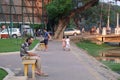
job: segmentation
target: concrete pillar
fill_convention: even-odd
[[[120,34],[120,30],[119,23],[119,13],[117,13],[117,24],[115,30],[115,34]]]
[[[96,30],[97,35],[98,34],[100,34],[100,29],[98,27]]]
[[[102,35],[106,35],[106,27],[103,27],[102,31]]]

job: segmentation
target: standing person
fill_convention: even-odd
[[[66,44],[66,40],[64,35],[62,41],[62,46],[63,50],[65,50]]]
[[[48,40],[52,39],[51,38],[50,34],[48,33],[46,29],[44,29],[44,38],[45,50],[46,52],[48,49]]]
[[[35,59],[36,61],[36,69],[35,73],[41,76],[47,77],[48,75],[43,73],[41,69],[41,64],[40,55],[39,57],[36,53],[35,55],[34,53],[29,51],[29,47],[32,43],[33,41],[33,37],[28,37],[25,42],[21,45],[20,51],[20,55],[23,60],[26,59],[32,60]]]
[[[70,51],[70,41],[69,36],[67,36],[66,41],[66,49]]]
[[[23,32],[23,37],[27,37],[27,30],[25,28]]]

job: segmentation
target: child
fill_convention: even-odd
[[[69,36],[67,36],[66,43],[66,49],[70,51],[70,41]]]
[[[63,50],[65,50],[66,45],[66,41],[65,36],[63,36],[62,43]]]

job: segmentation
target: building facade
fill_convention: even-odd
[[[2,23],[7,22],[11,22],[15,23],[13,22],[22,23],[28,23],[26,22],[33,23],[39,23],[39,24],[43,22],[46,23],[47,23],[47,17],[46,12],[44,7],[51,1],[49,0],[0,0],[0,21],[1,23],[4,22]]]

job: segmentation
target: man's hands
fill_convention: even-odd
[[[31,56],[38,56],[38,55],[31,52],[28,52],[28,55]]]

